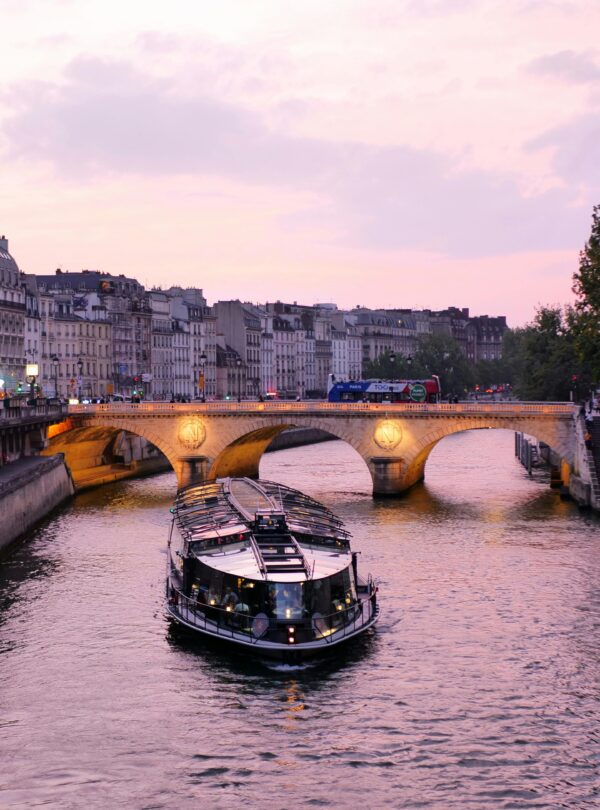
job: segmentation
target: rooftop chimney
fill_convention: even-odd
[[[2,235],[0,238],[0,249],[5,249],[8,253],[8,241],[5,236],[6,235]]]

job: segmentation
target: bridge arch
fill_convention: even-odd
[[[477,430],[506,430],[525,433],[546,444],[562,459],[571,464],[573,460],[573,449],[569,442],[558,437],[553,425],[546,420],[529,420],[521,422],[517,419],[508,424],[504,420],[473,418],[466,418],[441,425],[433,425],[415,441],[415,449],[411,458],[407,459],[406,478],[412,484],[424,479],[426,463],[432,451],[443,438],[459,433]]]
[[[76,487],[81,486],[84,480],[90,478],[91,471],[111,465],[115,460],[113,451],[116,440],[121,434],[137,436],[147,440],[160,451],[172,467],[176,470],[177,456],[156,430],[139,430],[139,424],[118,424],[115,419],[105,424],[83,425],[74,424],[71,418],[49,428],[49,444],[42,452],[42,456],[62,453],[73,477]]]
[[[320,422],[314,418],[309,420],[296,418],[283,418],[276,423],[265,424],[262,419],[247,425],[241,430],[231,430],[221,433],[222,448],[215,454],[207,469],[207,478],[214,478],[230,476],[245,476],[258,478],[261,458],[274,439],[286,430],[297,428],[307,428],[315,430],[332,438],[341,440],[350,445],[362,457],[368,469],[368,461],[361,452],[355,436],[350,436],[343,430],[338,429],[329,421]]]

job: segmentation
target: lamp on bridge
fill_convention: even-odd
[[[81,400],[82,382],[82,374],[84,363],[80,357],[77,362],[78,374],[77,385],[78,383],[78,399]]]
[[[58,376],[59,360],[58,356],[55,354],[51,356],[51,361],[53,365],[54,374],[55,392],[55,397],[59,397],[58,386]]]
[[[237,381],[238,385],[237,398],[238,403],[241,402],[241,369],[242,361],[239,355],[236,359],[237,373],[237,377],[238,377]]]
[[[39,369],[38,364],[34,363],[27,363],[26,366],[26,375],[27,381],[30,386],[30,400],[31,404],[34,404],[35,396],[35,384],[37,377],[39,374]]]
[[[206,402],[206,396],[205,373],[205,366],[207,359],[206,353],[203,350],[199,358],[200,364],[200,374],[201,390],[200,394],[202,402]]]
[[[389,360],[392,368],[390,374],[391,374],[390,379],[393,380],[394,378],[394,374],[393,367],[396,361],[396,355],[392,349],[389,354]],[[390,386],[390,394],[389,396],[390,400],[393,400],[393,386]]]

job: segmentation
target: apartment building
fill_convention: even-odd
[[[25,336],[26,298],[21,276],[17,263],[8,251],[8,240],[3,235],[0,239],[0,378],[3,382],[0,386],[0,391],[9,392],[15,391],[19,382],[24,382],[25,370]]]

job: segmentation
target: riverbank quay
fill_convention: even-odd
[[[561,490],[561,494],[572,499],[582,508],[589,508],[600,514],[600,417],[589,417],[587,422],[582,413],[575,416],[575,443],[573,463],[572,467],[546,444],[522,433],[515,433],[515,454],[531,476],[532,468],[541,463],[547,465],[550,471],[551,486]],[[584,439],[589,430],[592,437],[591,445]]]
[[[2,517],[0,525],[0,551],[17,540],[37,523],[46,517],[55,509],[74,494],[74,484],[61,454],[48,457],[31,456],[22,458],[0,467],[0,513]]]

